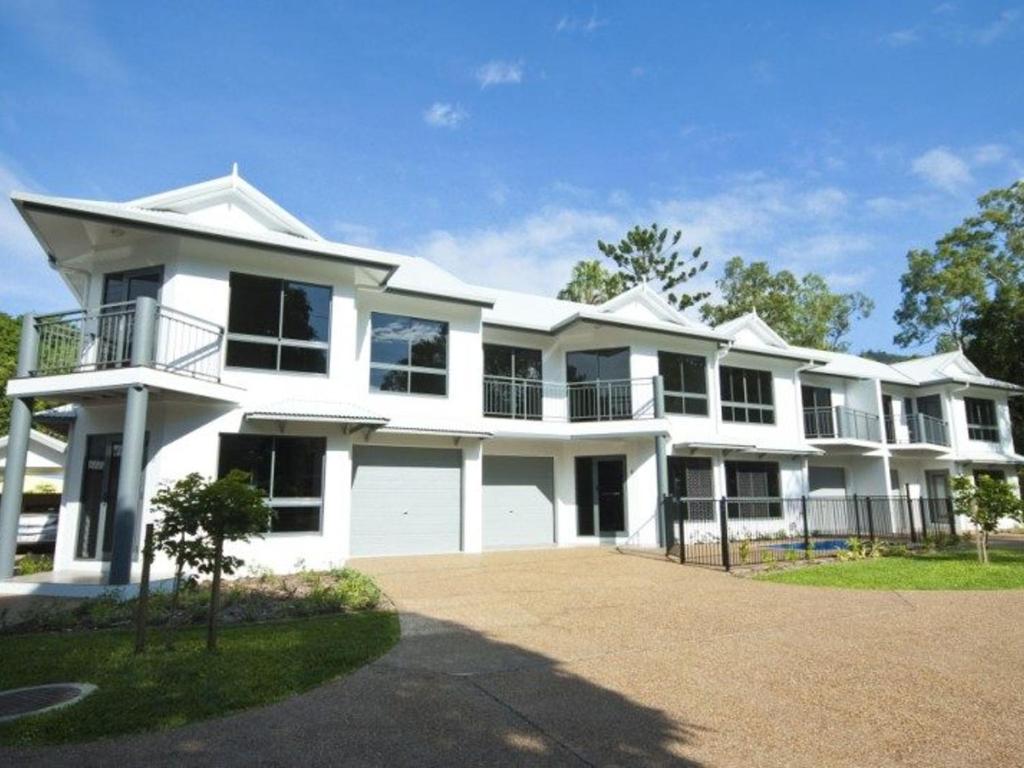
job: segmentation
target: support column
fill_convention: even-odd
[[[482,474],[483,458],[482,447],[483,441],[478,439],[468,439],[463,446],[462,491],[462,547],[464,552],[479,553],[483,548],[483,479]]]
[[[108,583],[112,585],[129,584],[134,548],[134,541],[141,504],[146,425],[148,406],[148,389],[141,385],[133,385],[127,392],[117,490],[111,560]]]
[[[144,385],[134,384],[127,390],[114,522],[111,560],[108,583],[112,585],[129,584],[135,541],[135,533],[141,510],[142,494],[142,477],[144,462],[146,425],[148,408],[148,390]],[[156,328],[157,304],[152,298],[140,297],[135,303],[130,365],[142,366],[152,364]]]
[[[13,575],[17,541],[18,522],[22,505],[24,479],[31,427],[33,402],[31,398],[14,398],[12,402],[4,478],[4,488],[0,504],[0,578],[8,578]],[[36,363],[38,342],[34,315],[27,313],[23,316],[16,371],[16,377],[28,377]]]
[[[667,435],[660,434],[655,437],[656,468],[657,480],[658,517],[660,531],[659,544],[666,548],[670,548],[674,542],[672,522],[669,518],[669,507],[665,503],[665,498],[669,493],[668,480],[667,447],[669,439]],[[653,376],[654,410],[655,418],[665,418],[664,389],[663,376]]]

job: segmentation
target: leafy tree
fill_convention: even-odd
[[[8,379],[14,375],[16,369],[17,353],[20,337],[20,320],[0,311],[0,385],[5,393]],[[0,399],[0,435],[6,435],[9,430],[11,401],[4,395]]]
[[[588,304],[600,304],[625,291],[624,283],[620,275],[612,273],[603,266],[598,259],[579,261],[574,265],[569,283],[558,293],[558,298],[571,301]]]
[[[233,574],[244,563],[240,558],[223,554],[225,542],[246,541],[255,536],[260,538],[269,526],[271,512],[260,491],[251,485],[249,474],[233,469],[223,478],[209,482],[194,472],[170,486],[164,486],[152,500],[153,508],[166,516],[157,539],[160,547],[175,559],[179,576],[185,564],[202,573],[211,575],[211,591],[207,627],[207,650],[216,650],[222,574]]]
[[[799,279],[789,270],[781,270],[773,274],[765,261],[746,263],[739,256],[727,261],[723,276],[715,282],[723,295],[720,303],[705,303],[701,308],[701,316],[705,321],[715,325],[754,311],[790,343],[809,347],[844,351],[848,345],[843,339],[849,331],[853,319],[867,317],[874,308],[873,302],[861,292],[834,293],[821,276],[810,272]]]
[[[981,307],[1001,290],[1016,287],[1024,274],[1024,181],[1019,181],[1006,188],[993,190],[978,198],[978,213],[965,219],[936,242],[932,250],[916,249],[907,253],[907,269],[901,278],[902,300],[894,316],[900,329],[894,341],[902,347],[936,341],[937,352],[966,346],[972,337],[966,325]]]
[[[708,260],[700,260],[701,248],[697,247],[690,255],[681,257],[677,247],[683,234],[679,229],[669,238],[669,230],[653,223],[648,227],[634,226],[617,245],[598,241],[598,249],[616,264],[622,282],[620,292],[642,283],[654,282],[671,304],[681,310],[690,307],[709,296],[708,291],[691,294],[674,292],[676,288],[692,279],[707,268]]]
[[[1024,520],[1024,505],[1007,481],[981,474],[976,480],[962,475],[952,478],[954,513],[966,516],[978,529],[977,545],[979,562],[986,565],[989,563],[988,550],[988,539],[990,534],[997,529],[1001,520],[1007,518],[1018,521]]]

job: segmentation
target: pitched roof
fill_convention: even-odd
[[[960,349],[950,352],[894,363],[892,367],[915,381],[919,385],[934,383],[952,382],[1019,391],[1024,391],[1024,387],[985,376]]]

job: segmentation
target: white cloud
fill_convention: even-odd
[[[920,34],[914,29],[903,29],[890,32],[882,36],[881,41],[887,45],[896,48],[910,46],[920,41]]]
[[[482,89],[498,85],[521,83],[523,78],[523,61],[516,62],[497,60],[492,60],[478,68],[475,75]]]
[[[16,209],[8,200],[4,199],[0,205],[0,267],[3,271],[4,279],[0,281],[0,311],[16,314],[31,310],[50,311],[71,306],[74,302],[67,289],[63,287],[57,273],[48,266],[45,254]],[[40,191],[39,185],[21,175],[0,157],[0,194],[5,198],[13,191]]]
[[[588,17],[562,16],[556,25],[555,31],[561,33],[569,33],[580,32],[584,34],[590,34],[603,27],[608,25],[608,20],[597,16],[596,10]]]
[[[342,242],[353,245],[366,246],[373,246],[377,241],[377,235],[376,230],[371,227],[357,223],[344,221],[336,221],[331,224],[331,229],[338,234],[338,236]]]
[[[971,41],[983,46],[989,45],[1004,37],[1013,30],[1021,16],[1021,12],[1016,9],[1003,10],[996,19],[983,27],[974,30],[968,35]]]
[[[663,226],[682,230],[681,250],[686,254],[699,245],[710,262],[709,270],[688,287],[692,290],[714,290],[714,279],[728,259],[737,255],[749,260],[766,260],[775,268],[828,273],[836,285],[858,285],[868,277],[863,261],[878,246],[870,228],[851,214],[849,194],[835,187],[808,189],[801,185],[754,174],[728,179],[720,191],[707,195],[680,195],[636,204],[622,194],[593,194],[590,199],[603,201],[600,207],[585,207],[579,203],[542,208],[522,218],[499,225],[460,231],[436,229],[398,248],[431,259],[468,282],[553,295],[566,283],[573,264],[582,258],[599,258],[596,240],[617,240],[632,225],[656,221]]]
[[[423,114],[424,121],[429,125],[436,127],[456,128],[470,115],[459,105],[446,102],[434,102]]]
[[[913,160],[911,167],[913,172],[935,187],[950,193],[955,192],[973,181],[969,165],[965,160],[946,147],[936,147],[926,152]]]
[[[1009,156],[1009,151],[1006,146],[999,144],[984,144],[973,149],[972,156],[972,163],[976,165],[990,165],[1000,163],[1006,161]]]

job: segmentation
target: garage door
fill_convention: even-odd
[[[461,451],[454,450],[367,446],[355,446],[354,451],[351,527],[351,552],[353,556],[454,552],[461,548]]]
[[[503,548],[551,544],[554,540],[554,478],[553,459],[546,457],[484,456],[483,463],[483,542],[486,548]]]

